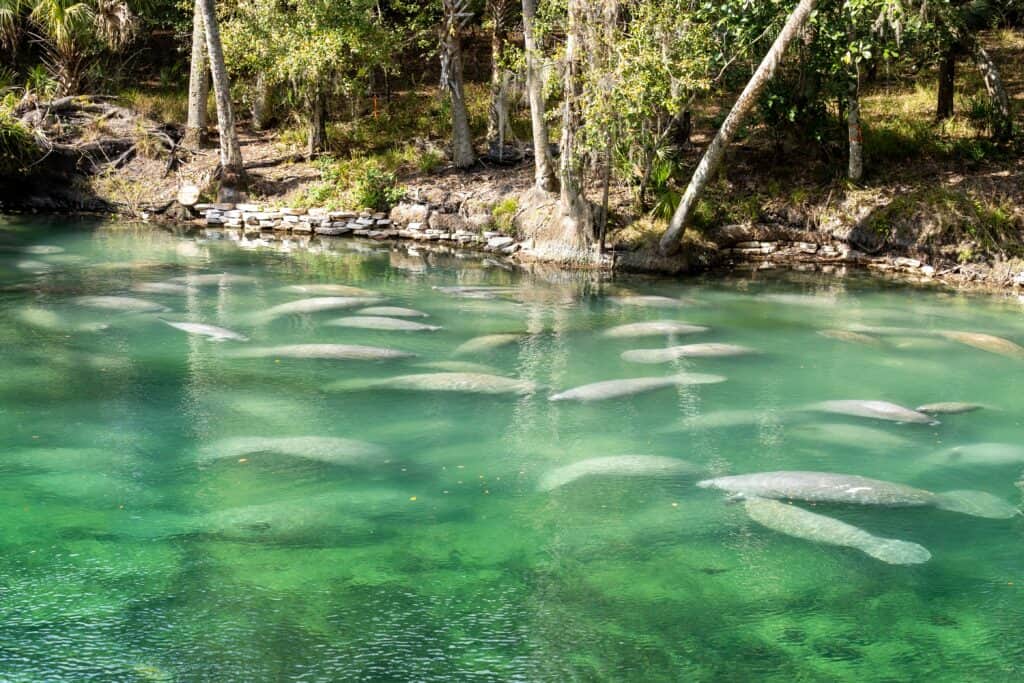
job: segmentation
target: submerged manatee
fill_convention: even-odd
[[[862,529],[838,520],[774,500],[753,497],[744,501],[745,510],[752,520],[765,527],[793,537],[824,544],[854,548],[888,564],[903,565],[926,563],[931,557],[930,552],[919,544],[900,540],[877,537]]]
[[[92,333],[99,332],[109,329],[109,325],[102,323],[71,323],[54,312],[47,309],[28,307],[18,311],[15,315],[20,322],[38,329],[54,332],[79,332]]]
[[[853,475],[819,472],[797,471],[775,471],[716,478],[697,482],[699,487],[716,489],[744,497],[799,500],[814,502],[892,507],[920,507],[929,506],[970,515],[995,519],[1009,519],[1020,513],[1015,507],[990,494],[978,491],[953,491],[939,494],[905,485]]]
[[[954,331],[944,331],[940,334],[946,338],[984,351],[1017,359],[1024,359],[1024,348],[1014,342],[1003,338],[988,334]]]
[[[457,354],[462,354],[477,353],[489,351],[516,343],[522,339],[522,335],[518,334],[495,334],[493,335],[485,335],[471,339],[457,347],[453,352]]]
[[[283,288],[287,291],[317,296],[336,296],[369,297],[376,296],[376,293],[368,290],[352,286],[333,284],[307,284],[303,285],[293,285]]]
[[[668,457],[644,455],[620,455],[622,456],[599,457],[577,462],[548,472],[541,479],[538,486],[541,491],[549,491],[559,488],[579,479],[592,476],[613,476],[642,477],[688,475],[695,475],[701,472],[700,468],[688,462]]]
[[[609,329],[604,332],[604,336],[614,338],[624,338],[650,336],[691,334],[706,332],[710,329],[706,327],[693,325],[677,321],[669,321],[663,320],[626,324]]]
[[[826,329],[818,332],[819,335],[825,337],[844,342],[855,343],[872,346],[881,346],[880,340],[862,333],[848,330],[834,329]]]
[[[793,435],[810,441],[846,447],[854,447],[858,449],[875,450],[896,450],[907,447],[913,442],[906,437],[871,427],[849,424],[827,424],[810,424],[802,425],[794,430]]]
[[[333,464],[349,464],[383,456],[386,452],[380,447],[369,443],[345,438],[310,436],[297,436],[295,437],[240,437],[224,439],[203,447],[199,454],[199,460],[206,462],[218,460],[239,458],[260,453],[272,453]]]
[[[822,412],[868,418],[896,422],[934,425],[938,423],[933,417],[886,401],[866,400],[840,400],[836,401],[827,401],[812,405],[810,409]]]
[[[74,299],[75,303],[81,306],[106,310],[111,310],[124,313],[143,313],[166,312],[171,311],[168,307],[149,301],[130,297],[114,296],[85,296]]]
[[[618,297],[609,297],[607,301],[620,305],[625,305],[660,308],[676,308],[686,306],[687,302],[677,299],[661,296],[620,296]]]
[[[132,292],[147,294],[170,295],[184,295],[197,292],[197,290],[186,285],[182,284],[166,282],[143,282],[134,284],[131,288]]]
[[[260,321],[270,321],[276,318],[288,315],[300,315],[353,308],[363,307],[382,302],[382,298],[362,297],[316,297],[286,303],[278,305],[259,313],[254,314],[253,318]]]
[[[228,329],[210,325],[184,322],[175,322],[163,320],[167,325],[191,335],[195,335],[208,337],[216,341],[236,341],[247,342],[248,338],[238,333]]]
[[[722,376],[693,373],[681,373],[674,376],[625,379],[605,381],[586,385],[550,396],[549,401],[565,401],[570,400],[586,402],[612,399],[644,393],[668,387],[720,383],[727,380]]]
[[[399,307],[380,306],[367,308],[357,311],[358,315],[396,317],[400,318],[407,317],[429,317],[428,314],[414,309]]]
[[[403,319],[377,316],[350,316],[332,320],[325,324],[329,326],[344,327],[385,331],[436,331],[443,328],[437,326],[425,324]]]
[[[232,357],[245,359],[264,358],[284,358],[334,360],[362,360],[371,361],[413,358],[416,354],[392,349],[355,345],[325,344],[301,344],[272,347],[260,347],[236,351]]]
[[[953,415],[973,412],[981,409],[985,406],[979,404],[959,402],[939,402],[920,406],[915,409],[918,412],[929,414],[948,414]]]
[[[708,343],[677,346],[660,349],[648,349],[630,350],[622,353],[620,357],[625,361],[646,364],[654,364],[665,363],[684,358],[719,357],[732,357],[756,353],[754,349],[745,346],[717,343]]]
[[[966,465],[989,466],[1014,465],[1024,464],[1024,447],[1016,444],[994,443],[980,443],[954,447],[929,457],[928,461],[946,465]]]
[[[253,284],[258,281],[256,277],[238,275],[229,273],[220,273],[218,274],[192,274],[173,278],[168,282],[173,283],[185,284],[189,286],[200,287],[217,286],[235,284]]]
[[[326,389],[335,391],[369,389],[386,389],[402,391],[449,392],[500,395],[501,394],[532,394],[538,389],[538,385],[531,381],[486,374],[458,372],[443,372],[406,375],[379,380],[345,380],[329,385]]]
[[[502,371],[490,366],[482,364],[463,361],[433,361],[416,364],[420,367],[445,372],[472,373],[495,375],[502,374]]]

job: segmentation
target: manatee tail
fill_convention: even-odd
[[[931,557],[931,553],[924,547],[916,543],[893,539],[873,537],[872,541],[860,547],[862,551],[874,558],[886,563],[896,565],[909,565],[926,563]]]
[[[973,516],[994,519],[1009,519],[1021,514],[1020,510],[1004,500],[986,492],[970,490],[956,490],[935,495],[935,506],[941,509]]]

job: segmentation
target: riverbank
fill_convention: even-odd
[[[513,164],[483,160],[467,171],[458,170],[446,163],[443,133],[414,138],[387,127],[388,116],[405,120],[438,97],[430,88],[398,95],[381,106],[381,117],[352,122],[333,154],[310,160],[300,155],[301,139],[294,130],[254,131],[244,121],[239,130],[249,183],[244,209],[211,206],[217,194],[217,155],[214,148],[188,149],[165,143],[176,132],[159,107],[136,100],[105,106],[104,136],[131,148],[115,160],[90,152],[97,125],[72,126],[59,116],[53,123],[66,150],[81,150],[71,174],[66,157],[58,174],[42,173],[0,185],[0,211],[97,212],[189,225],[235,225],[250,237],[273,232],[394,239],[486,250],[514,262],[674,275],[780,268],[833,272],[854,267],[924,283],[1019,294],[1024,284],[1024,175],[1020,145],[998,146],[989,141],[984,120],[970,107],[978,76],[964,75],[955,117],[941,124],[932,123],[935,94],[931,85],[908,90],[883,81],[866,85],[863,101],[867,175],[857,186],[842,179],[836,158],[844,153],[827,137],[817,148],[808,148],[804,137],[785,127],[756,126],[731,150],[726,170],[710,185],[680,255],[666,259],[656,248],[666,220],[640,208],[633,189],[614,183],[610,191],[606,253],[595,259],[596,250],[566,253],[554,243],[539,244],[535,209],[553,208],[558,200],[536,201],[529,144],[517,145],[524,156]],[[988,37],[1014,102],[1024,102],[1024,39],[1007,32]],[[695,116],[691,143],[679,151],[681,170],[693,168],[712,136],[721,110],[712,108]],[[687,179],[683,172],[660,187],[650,187],[648,201],[672,203]],[[473,121],[486,122],[486,91],[470,84]],[[182,188],[194,188],[210,206],[198,212],[178,204]],[[601,184],[592,177],[586,192],[594,206],[602,204]],[[428,107],[426,118],[441,115]],[[1019,131],[1024,127],[1017,105]]]

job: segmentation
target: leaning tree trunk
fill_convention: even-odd
[[[950,119],[954,114],[955,77],[956,73],[957,48],[951,46],[943,56],[939,69],[937,102],[936,111],[936,121],[944,121]]]
[[[327,117],[327,104],[325,92],[322,87],[317,86],[315,94],[308,100],[309,112],[307,147],[307,156],[311,158],[321,153],[326,149],[327,137],[326,127]]]
[[[450,96],[452,108],[452,163],[458,168],[468,168],[476,162],[476,158],[464,95],[462,51],[461,46],[461,24],[466,15],[460,10],[463,4],[458,0],[443,0],[445,12],[441,44],[442,83]]]
[[[218,130],[220,141],[220,160],[222,168],[222,187],[233,188],[243,185],[245,173],[241,151],[235,127],[230,92],[230,84],[226,68],[216,15],[214,0],[195,0],[201,4],[214,91],[217,104]]]
[[[719,167],[724,157],[726,149],[750,112],[767,84],[773,77],[789,44],[801,30],[815,7],[817,0],[801,0],[790,16],[775,42],[757,69],[738,99],[702,158],[660,244],[661,251],[667,255],[678,252],[685,228],[710,179]]]
[[[534,24],[537,8],[537,0],[522,0],[524,39],[526,58],[526,81],[531,114],[531,122],[535,161],[535,188],[547,192],[556,192],[559,188],[550,147],[548,127],[546,119],[546,105],[543,93],[543,79],[539,69],[537,47],[534,35]]]
[[[206,38],[202,10],[200,4],[196,1],[194,9],[189,89],[188,94],[188,114],[184,141],[187,146],[198,148],[205,142],[206,130],[208,123],[208,109],[209,77],[206,56]]]
[[[578,135],[583,123],[581,107],[582,75],[581,40],[583,9],[580,5],[587,0],[568,0],[568,26],[565,51],[564,91],[563,116],[559,181],[561,186],[560,211],[562,217],[563,239],[572,246],[583,247],[592,242],[593,216],[583,190],[583,175],[584,165],[582,155],[578,147]]]
[[[992,101],[996,116],[996,120],[993,130],[993,136],[997,142],[1008,142],[1013,135],[1013,121],[1009,98],[1006,91],[998,68],[980,42],[975,41],[972,47],[973,56],[983,79],[987,91]]]

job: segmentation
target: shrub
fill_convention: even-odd
[[[24,172],[26,166],[32,162],[39,150],[34,137],[31,132],[15,119],[11,113],[4,108],[0,108],[0,176],[11,175]]]
[[[494,219],[496,228],[501,232],[507,234],[512,234],[514,231],[514,219],[519,210],[518,201],[515,197],[507,197],[496,205],[492,210],[492,215]]]
[[[405,190],[398,185],[396,174],[386,170],[376,161],[365,162],[361,174],[355,179],[355,200],[359,206],[384,211],[400,201],[405,196]]]

